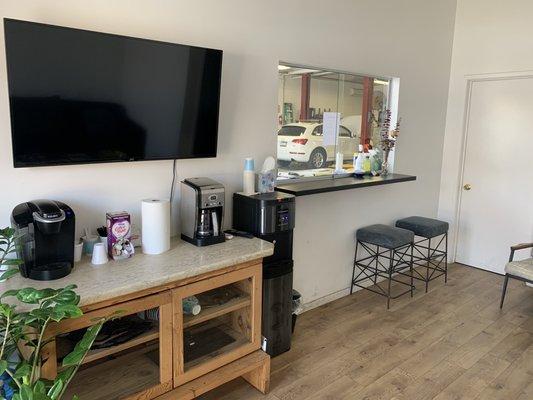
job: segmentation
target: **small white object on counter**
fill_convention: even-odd
[[[254,159],[249,157],[245,159],[245,167],[243,173],[243,193],[247,195],[251,195],[255,193],[255,184]]]
[[[343,168],[343,164],[344,156],[342,152],[337,152],[336,155],[335,170],[334,172],[338,174],[338,173],[342,173],[346,172]]]
[[[91,260],[91,264],[96,265],[102,265],[107,263],[108,262],[108,258],[106,248],[103,243],[99,242],[94,244],[92,256]]]
[[[170,246],[170,201],[166,199],[146,199],[142,201],[141,209],[142,221],[142,252],[146,254],[160,254],[169,250]]]
[[[83,249],[83,243],[76,243],[78,244],[74,244],[74,262],[78,262],[81,260]]]

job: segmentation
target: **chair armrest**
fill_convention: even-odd
[[[529,248],[533,248],[533,243],[522,243],[520,244],[516,244],[518,245],[511,246],[511,250],[515,250],[513,251],[520,250]]]
[[[514,252],[518,250],[521,250],[529,248],[533,248],[533,243],[523,243],[512,246],[511,246],[510,250],[509,262],[513,261],[514,256]]]

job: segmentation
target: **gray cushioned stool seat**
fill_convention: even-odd
[[[414,239],[414,235],[412,231],[383,224],[376,224],[358,229],[356,233],[356,237],[359,241],[391,249],[412,243]]]
[[[396,221],[396,227],[407,229],[415,233],[415,235],[427,238],[430,238],[444,234],[448,231],[449,225],[447,222],[435,219],[418,216],[413,216],[405,218]]]
[[[533,258],[523,259],[525,260],[516,261],[512,261],[506,264],[505,269],[505,273],[512,275],[528,280],[533,281]]]

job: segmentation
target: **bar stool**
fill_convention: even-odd
[[[383,296],[387,297],[387,309],[389,309],[391,299],[395,299],[409,292],[413,297],[413,248],[414,236],[413,232],[405,229],[379,224],[359,228],[356,233],[356,245],[350,293],[352,295],[354,286],[368,290]],[[391,297],[391,285],[393,281],[409,287],[409,289]],[[409,269],[410,284],[401,281],[393,277],[393,274]],[[387,280],[387,289],[383,288],[377,281],[378,276]],[[368,255],[358,258],[359,247],[367,251]],[[370,287],[361,284],[368,279],[372,280],[374,285]],[[356,270],[359,271],[356,276]]]
[[[445,279],[445,283],[447,283],[447,259],[448,233],[449,223],[435,219],[418,216],[412,216],[395,221],[397,227],[412,231],[416,237],[421,238],[413,243],[415,252],[413,258],[414,265],[426,267],[425,275],[415,269],[414,272],[414,278],[425,282],[425,291],[428,292],[428,286],[430,281],[444,275]]]

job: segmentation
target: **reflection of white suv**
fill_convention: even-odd
[[[286,162],[294,161],[308,163],[310,168],[324,168],[327,162],[335,160],[335,145],[324,146],[323,143],[322,123],[305,123],[301,122],[284,125],[278,132],[278,141],[277,156],[278,160]],[[344,159],[351,160],[358,147],[359,139],[353,136],[349,129],[339,124],[339,135],[338,142],[340,149],[338,150],[344,154]]]

